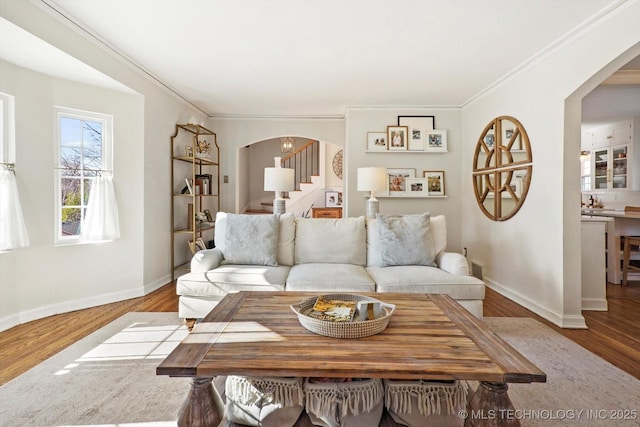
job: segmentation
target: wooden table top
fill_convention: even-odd
[[[380,293],[367,295],[397,306],[387,328],[379,334],[359,339],[337,339],[314,334],[303,327],[290,307],[319,293],[285,292],[240,292],[227,295],[164,361],[157,368],[157,375],[192,377],[211,377],[231,374],[249,376],[378,378],[442,380],[461,379],[508,383],[545,382],[547,375],[490,330],[485,324],[467,311],[448,295],[434,294]]]

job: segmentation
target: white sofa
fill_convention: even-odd
[[[333,219],[296,218],[290,213],[279,215],[241,215],[219,212],[216,217],[215,241],[216,248],[197,252],[191,262],[191,272],[178,277],[179,318],[203,318],[228,292],[245,291],[312,291],[320,293],[343,292],[386,292],[443,293],[451,296],[477,317],[481,318],[485,287],[482,281],[469,275],[467,260],[459,253],[446,252],[446,224],[444,216],[415,215],[381,216],[375,219],[360,217]]]

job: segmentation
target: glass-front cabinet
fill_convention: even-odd
[[[608,147],[594,149],[591,156],[593,176],[593,190],[607,190],[614,189],[619,190],[628,189],[630,184],[629,174],[630,168],[628,161],[630,154],[630,144],[621,144]]]

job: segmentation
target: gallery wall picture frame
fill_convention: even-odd
[[[392,196],[395,195],[406,195],[406,189],[407,179],[415,178],[415,169],[411,168],[387,168],[387,187],[388,195]]]
[[[325,207],[341,207],[342,205],[342,193],[338,191],[326,191],[325,194]]]
[[[407,178],[406,183],[406,195],[416,197],[424,197],[428,196],[428,182],[427,178]]]
[[[384,152],[388,150],[387,137],[387,132],[367,132],[367,151],[377,151]]]
[[[428,132],[424,129],[414,128],[410,128],[409,132],[408,147],[408,151],[425,151],[425,133]]]
[[[401,116],[397,116],[397,122],[398,126],[407,126],[411,129],[415,128],[417,129],[430,130],[435,129],[435,116],[404,115],[399,115]]]
[[[445,171],[423,171],[423,177],[427,180],[428,194],[430,196],[446,196],[445,187]]]
[[[429,130],[425,132],[425,151],[430,152],[448,152],[447,136],[447,132],[445,128],[444,130]]]
[[[387,126],[387,139],[388,151],[407,151],[408,141],[408,126]]]

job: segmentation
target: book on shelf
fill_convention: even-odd
[[[200,186],[200,194],[205,195],[210,195],[211,193],[212,174],[198,174],[196,175],[195,176],[195,183]]]
[[[336,322],[349,322],[353,320],[356,309],[356,301],[350,301],[331,299],[325,299],[320,296],[317,299],[311,311],[306,315],[317,319]]]

